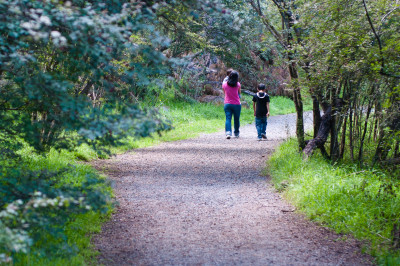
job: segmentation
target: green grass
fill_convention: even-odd
[[[74,265],[82,265],[95,264],[96,258],[99,252],[95,250],[93,244],[91,243],[91,239],[94,234],[101,232],[101,225],[107,220],[110,215],[109,214],[105,215],[91,211],[85,214],[77,215],[74,218],[72,222],[67,225],[66,234],[68,239],[68,243],[77,247],[80,252],[74,256],[64,256],[60,254],[62,256],[48,256],[50,257],[27,254],[29,255],[22,255],[18,256],[18,261],[15,265],[27,266],[26,265],[32,266],[43,265],[55,266]],[[38,243],[39,246],[42,243]]]
[[[400,223],[400,206],[399,191],[400,184],[398,180],[394,180],[384,171],[377,169],[361,169],[352,164],[338,165],[332,165],[317,154],[307,161],[303,161],[301,154],[297,153],[297,141],[292,139],[280,146],[268,162],[268,171],[271,175],[274,184],[278,191],[283,191],[287,198],[311,219],[330,227],[339,233],[350,234],[364,242],[367,251],[378,258],[380,263],[388,265],[400,264],[400,252],[392,248],[392,237],[391,232],[395,223]]]

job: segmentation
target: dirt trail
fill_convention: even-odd
[[[116,196],[120,204],[111,220],[104,225],[102,233],[94,238],[94,243],[101,253],[99,261],[107,265],[267,265],[371,265],[371,260],[367,255],[361,254],[359,244],[354,240],[341,241],[339,236],[306,220],[281,198],[274,190],[266,177],[259,175],[268,157],[279,142],[294,134],[295,119],[293,115],[273,117],[269,118],[267,130],[268,141],[257,142],[254,124],[241,127],[240,139],[225,140],[223,132],[204,135],[194,139],[167,143],[118,156],[110,160],[94,162],[95,167],[104,170],[113,182]],[[307,128],[311,127],[311,115],[307,114]]]

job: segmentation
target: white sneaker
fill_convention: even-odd
[[[226,139],[230,139],[232,137],[230,135],[226,135]]]
[[[239,138],[239,135],[235,135],[235,138]]]
[[[262,141],[262,138],[259,138],[256,140],[261,141]]]

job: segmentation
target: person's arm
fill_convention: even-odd
[[[267,109],[267,115],[265,116],[269,117],[270,116],[269,109],[269,102],[266,103]]]
[[[256,116],[256,104],[253,100],[253,104],[254,116]]]

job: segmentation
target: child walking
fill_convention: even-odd
[[[253,96],[253,107],[257,132],[258,136],[257,135],[259,142],[263,139],[267,139],[266,132],[267,122],[267,118],[270,114],[269,113],[269,104],[270,100],[269,96],[266,92],[266,87],[263,83],[258,85],[258,90],[257,94]]]

